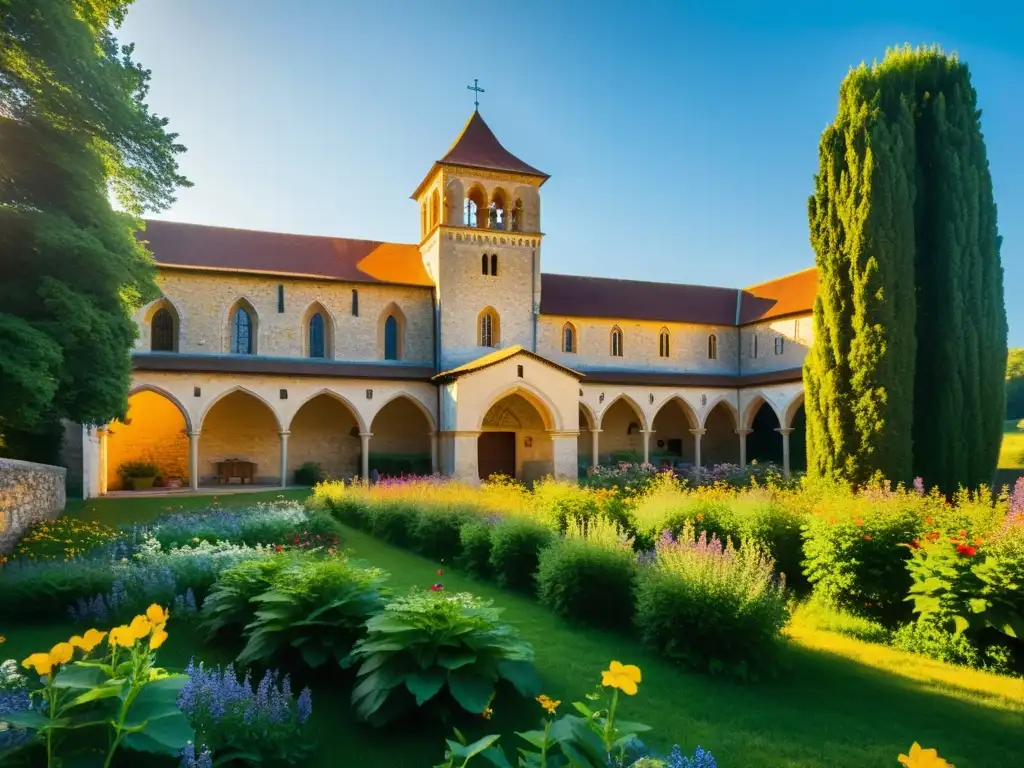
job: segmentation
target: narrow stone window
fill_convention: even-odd
[[[611,331],[611,355],[614,357],[623,357],[623,339],[621,330],[616,327]]]
[[[352,316],[358,317],[359,313],[359,298],[357,289],[352,289],[352,303],[351,310]]]
[[[278,289],[278,313],[284,313],[285,309],[285,290],[283,284],[279,284]]]
[[[784,352],[784,344],[785,340],[784,337],[779,336],[774,339],[774,351],[775,355],[782,355]]]
[[[566,353],[576,353],[577,349],[576,334],[574,326],[570,323],[566,323],[563,329],[563,351]]]
[[[482,254],[482,275],[489,275],[489,260],[487,254]]]
[[[492,254],[490,258],[490,272],[491,276],[498,276],[498,254]]]
[[[664,358],[668,358],[670,355],[670,338],[668,330],[663,328],[659,335],[659,357]]]
[[[385,360],[397,360],[399,354],[398,345],[398,322],[394,315],[389,315],[385,321],[384,326],[384,354]]]
[[[158,351],[171,352],[176,351],[176,334],[174,318],[169,310],[161,307],[153,316],[151,326],[151,351]]]
[[[317,311],[310,319],[309,326],[309,356],[312,358],[325,358],[325,323],[323,315]]]
[[[708,338],[708,359],[713,360],[717,360],[717,338],[716,334],[710,334]]]
[[[232,325],[232,335],[231,354],[253,354],[252,323],[251,317],[244,307],[238,307],[235,314]]]

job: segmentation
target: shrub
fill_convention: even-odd
[[[592,625],[614,627],[629,627],[634,611],[633,589],[636,572],[635,557],[629,540],[621,540],[613,525],[606,523],[602,525],[592,524],[587,534],[581,533],[579,528],[570,528],[569,535],[556,541],[541,552],[537,581],[540,601],[557,614]]]
[[[734,522],[731,526],[742,546],[749,542],[755,542],[763,546],[774,560],[776,573],[785,575],[787,587],[798,592],[805,591],[807,584],[803,571],[803,536],[802,527],[806,517],[802,511],[761,489],[755,489],[736,497],[731,506]]]
[[[182,756],[184,766],[197,766],[196,744],[200,755],[206,753],[219,764],[228,763],[234,759],[249,763],[296,764],[303,762],[312,755],[314,743],[310,729],[305,727],[312,710],[312,696],[309,688],[304,688],[297,698],[292,694],[290,677],[270,669],[255,687],[248,670],[241,682],[231,664],[226,669],[206,669],[191,659],[186,670],[187,681],[178,696],[178,705],[196,731],[195,743],[188,746]]]
[[[51,620],[56,616],[64,616],[70,605],[80,598],[109,592],[118,575],[111,566],[111,561],[98,558],[90,560],[30,562],[12,562],[0,570],[0,616],[7,620],[24,619],[42,619]]]
[[[411,500],[403,499],[388,499],[386,500],[377,500],[370,506],[368,516],[368,531],[378,538],[400,547],[408,547],[412,542],[412,531],[415,526],[420,515],[419,509]]]
[[[665,655],[694,667],[746,677],[757,673],[771,664],[777,639],[787,617],[784,588],[773,576],[771,559],[753,544],[737,549],[703,533],[695,541],[692,527],[687,526],[678,540],[667,533],[659,540],[655,552],[643,557],[637,584],[637,622],[644,640]]]
[[[310,461],[302,464],[295,472],[294,477],[294,481],[296,485],[307,486],[313,486],[319,483],[325,478],[321,467],[318,463]]]
[[[123,482],[127,486],[131,484],[131,480],[135,478],[156,478],[160,473],[157,464],[151,461],[136,460],[124,462],[119,466],[117,471]]]
[[[461,528],[476,517],[471,510],[447,505],[442,506],[424,505],[419,514],[414,516],[409,532],[414,548],[427,557],[444,560],[455,560],[461,549]]]
[[[492,529],[492,548],[490,558],[490,565],[500,585],[508,588],[531,592],[536,589],[535,575],[539,565],[540,551],[552,541],[553,535],[551,530],[536,522],[529,520],[512,518],[497,525]]]
[[[533,650],[512,627],[499,621],[500,609],[469,594],[448,594],[442,591],[416,591],[387,605],[385,612],[366,621],[367,637],[356,644],[349,663],[359,664],[358,679],[352,698],[357,716],[376,725],[382,725],[417,707],[430,706],[444,714],[454,705],[473,714],[482,714],[489,707],[500,679],[508,680],[524,697],[540,694],[538,678],[532,664]]]
[[[371,471],[376,470],[381,476],[390,477],[409,475],[418,476],[429,475],[431,471],[432,461],[430,453],[414,453],[404,454],[400,453],[380,454],[370,452],[369,460]]]
[[[166,549],[206,541],[212,542],[225,541],[252,546],[259,544],[277,544],[291,541],[296,534],[307,532],[331,538],[342,533],[337,523],[329,514],[316,511],[307,511],[301,504],[294,502],[259,503],[251,507],[212,510],[167,515],[159,517],[150,526],[136,526],[136,533],[151,533]]]
[[[564,533],[570,525],[586,527],[588,523],[597,519],[601,510],[597,494],[576,484],[547,479],[536,484],[533,491],[533,503],[536,514],[539,519],[560,533]]]
[[[68,560],[86,556],[111,553],[125,537],[122,532],[93,520],[84,520],[63,516],[53,521],[45,521],[32,526],[18,542],[8,560],[12,561],[20,559],[36,561],[45,560]]]
[[[340,522],[351,527],[364,530],[368,528],[368,497],[364,487],[357,485],[347,485],[342,481],[326,481],[315,485],[309,504],[312,509],[329,512],[332,516]]]
[[[892,645],[900,650],[924,656],[943,662],[976,668],[981,666],[981,656],[965,635],[948,631],[932,621],[925,620],[906,624],[897,629],[892,638]]]
[[[300,555],[287,555],[283,553],[277,556],[243,561],[221,572],[208,596],[202,604],[201,622],[211,638],[226,628],[238,634],[253,620],[255,611],[254,598],[268,590],[276,575]]]
[[[387,573],[377,568],[359,568],[342,555],[323,557],[299,557],[274,573],[268,590],[252,598],[255,619],[244,629],[247,642],[237,660],[243,664],[257,662],[264,665],[287,649],[295,649],[308,666],[317,668],[334,658],[339,664],[347,657],[357,639],[363,635],[365,621],[380,612],[384,604],[382,592]]]
[[[457,562],[471,577],[478,579],[489,579],[494,575],[490,562],[492,550],[492,531],[496,521],[484,519],[466,523],[460,530],[460,552]]]
[[[910,577],[906,567],[909,551],[906,546],[917,537],[921,525],[915,501],[906,495],[884,498],[861,492],[856,496],[834,497],[821,504],[818,512],[810,516],[804,526],[804,572],[815,591],[828,602],[857,614],[876,619],[892,627],[910,615],[905,597],[910,586]]]

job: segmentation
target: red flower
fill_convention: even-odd
[[[862,538],[867,541],[871,541],[872,539],[872,537],[870,535],[866,535]]]
[[[276,552],[281,552],[283,549],[282,545],[278,544],[279,545],[275,545],[275,548]]]
[[[931,516],[927,516],[925,519],[926,524],[930,525],[933,524],[933,519]]]
[[[939,531],[933,531],[926,535],[929,541],[937,541],[940,537]]]
[[[921,545],[920,544],[918,540],[914,539],[909,546],[913,549],[919,549]]]
[[[858,518],[854,521],[856,526],[860,527],[861,526],[863,525],[863,520]]]
[[[973,547],[963,544],[961,544],[956,547],[957,552],[962,556],[967,557],[971,557],[975,555],[977,550]]]
[[[435,584],[430,587],[431,591],[440,592],[438,591],[443,591],[443,584],[439,583],[438,583],[436,584]]]
[[[962,537],[966,537],[967,536],[967,532],[965,530],[961,530],[958,535]]]
[[[300,540],[298,536],[296,536],[293,538],[293,542],[296,544],[298,544]]]

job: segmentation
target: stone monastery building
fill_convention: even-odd
[[[529,481],[548,475],[570,478],[597,461],[646,459],[656,464],[708,466],[771,459],[790,469],[803,466],[802,362],[811,340],[816,277],[814,268],[759,285],[737,289],[550,274],[542,271],[542,188],[549,176],[506,151],[476,110],[448,152],[433,164],[413,193],[421,225],[420,242],[411,245],[151,221],[140,235],[155,255],[163,297],[141,310],[129,411],[125,421],[84,433],[83,480],[86,497],[121,488],[120,464],[140,460],[156,462],[164,484],[188,487],[237,480],[226,461],[244,461],[255,484],[289,485],[302,464],[315,461],[328,475],[345,476],[436,471],[472,482],[498,472]]]

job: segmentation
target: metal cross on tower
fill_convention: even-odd
[[[479,105],[478,97],[480,93],[486,92],[483,88],[478,87],[478,79],[475,78],[473,86],[467,86],[467,89],[475,92],[474,101],[475,111],[478,111]]]

